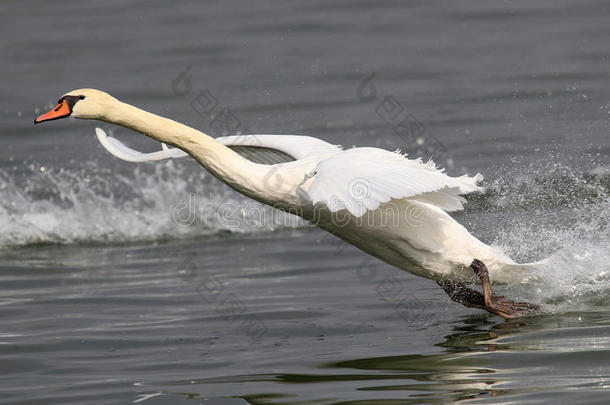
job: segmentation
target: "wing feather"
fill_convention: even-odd
[[[462,210],[464,200],[460,195],[482,190],[476,183],[483,178],[479,174],[475,176],[450,177],[431,162],[424,163],[420,159],[410,160],[399,153],[375,148],[354,148],[334,155],[319,162],[314,171],[299,186],[299,195],[314,204],[325,203],[332,212],[346,209],[358,218],[368,210],[373,210],[393,199],[411,198],[434,205],[447,211]]]
[[[270,165],[289,162],[295,160],[295,158],[279,150],[264,147],[236,145],[226,145],[231,149],[245,158],[255,163]]]
[[[297,194],[306,201],[326,204],[330,210],[334,212],[346,209],[355,216],[361,216],[368,210],[374,210],[393,199],[403,199],[408,198],[434,205],[446,211],[454,211],[463,209],[464,200],[460,195],[482,190],[476,183],[483,178],[479,173],[475,176],[451,177],[438,169],[432,161],[423,163],[420,159],[411,160],[399,153],[376,148],[355,148],[343,151],[339,147],[313,137],[289,135],[241,135],[215,138],[252,162],[271,165],[302,159],[319,154],[321,159],[311,173],[307,175],[297,190]],[[118,140],[108,136],[101,128],[96,128],[96,135],[101,144],[111,153],[121,159],[133,162],[141,162],[184,157],[188,155],[180,149],[163,147],[159,152],[143,153],[130,148]]]
[[[95,129],[97,138],[104,148],[112,154],[120,159],[131,162],[135,162],[154,161],[175,158],[180,158],[188,156],[185,151],[175,148],[169,148],[165,147],[160,151],[149,153],[143,153],[130,148],[115,138],[108,136],[100,127]]]
[[[339,147],[313,137],[292,135],[240,135],[214,138],[219,142],[229,147],[245,158],[256,163],[269,165],[288,162],[304,158],[315,154],[326,153],[336,153],[340,151]],[[187,153],[177,148],[169,148],[163,143],[162,150],[149,153],[144,153],[130,148],[117,139],[107,135],[105,131],[100,128],[95,128],[97,138],[104,148],[115,156],[125,161],[136,162],[154,161],[175,158],[181,158],[189,156]]]

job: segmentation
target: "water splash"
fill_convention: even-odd
[[[11,169],[0,169],[0,248],[46,243],[130,242],[201,236],[227,232],[258,232],[305,225],[299,219],[264,206],[240,195],[215,179],[193,162],[171,162],[100,169],[94,162],[72,169],[42,167],[33,163],[16,165]],[[558,310],[607,306],[610,301],[610,175],[603,167],[584,172],[562,165],[540,162],[535,165],[516,164],[502,171],[502,177],[487,183],[487,192],[469,197],[466,214],[476,217],[475,226],[485,226],[493,229],[493,243],[518,261],[531,261],[550,256],[540,275],[544,282],[541,286],[523,288],[524,298],[546,303]]]
[[[299,226],[303,224],[286,214],[276,215],[270,207],[265,207],[234,192],[194,164],[169,162],[162,164],[140,165],[121,173],[116,170],[100,168],[91,163],[77,169],[47,168],[33,163],[15,166],[11,169],[0,169],[0,248],[49,243],[67,244],[74,243],[141,241],[201,236],[224,232],[245,232],[268,231],[284,226]],[[186,207],[188,221],[184,222],[184,212],[176,212]],[[269,222],[270,216],[278,220]]]
[[[502,177],[491,182],[486,193],[473,199],[472,210],[498,214],[503,220],[497,222],[493,244],[500,247],[515,259],[522,262],[546,258],[546,264],[539,269],[538,274],[542,280],[542,285],[529,287],[522,291],[524,298],[546,303],[551,311],[578,310],[596,308],[610,308],[610,201],[610,176],[605,168],[599,167],[584,172],[561,164],[546,162],[539,162],[531,165],[517,165],[502,172]]]

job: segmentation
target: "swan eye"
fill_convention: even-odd
[[[81,100],[85,99],[85,96],[84,95],[80,95],[79,98],[79,100]]]

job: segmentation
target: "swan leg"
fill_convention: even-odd
[[[515,302],[507,299],[503,296],[499,296],[494,293],[492,288],[488,270],[485,264],[481,261],[475,258],[470,267],[472,268],[474,272],[480,279],[483,287],[484,309],[490,312],[507,319],[515,318],[530,315],[540,310],[540,306],[524,302]]]
[[[445,280],[436,280],[439,285],[452,300],[461,304],[467,307],[473,307],[481,309],[487,309],[484,300],[484,295],[477,291],[466,286],[463,283]]]

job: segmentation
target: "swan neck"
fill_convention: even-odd
[[[194,158],[216,177],[238,191],[258,201],[267,202],[271,194],[264,186],[270,167],[254,163],[246,159],[218,141],[202,132],[167,118],[158,116],[117,100],[100,119],[132,129],[159,141],[182,149]]]
[[[117,102],[102,119],[131,129],[157,140],[180,148],[186,151],[190,154],[194,143],[200,147],[210,145],[217,143],[213,138],[199,131],[167,118],[162,117],[117,100]]]

